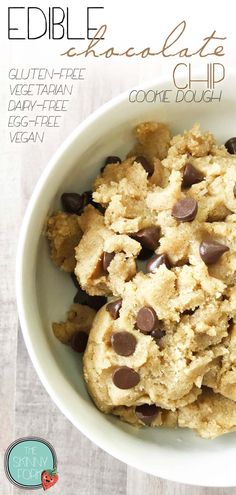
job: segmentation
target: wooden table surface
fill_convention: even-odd
[[[27,352],[18,322],[15,294],[15,257],[19,230],[24,212],[37,180],[52,154],[73,128],[97,107],[121,91],[137,83],[137,76],[141,80],[148,76],[140,70],[134,74],[127,71],[125,77],[112,70],[108,73],[97,69],[96,73],[90,70],[88,76],[86,85],[81,84],[74,95],[69,111],[65,114],[62,128],[54,129],[44,144],[27,144],[17,145],[9,144],[8,131],[6,126],[3,131],[2,164],[2,183],[0,196],[2,219],[2,227],[0,236],[1,254],[0,261],[2,274],[0,280],[1,291],[0,378],[1,401],[0,408],[0,495],[21,495],[26,492],[11,485],[6,478],[3,470],[2,459],[5,450],[12,441],[22,436],[37,435],[49,440],[55,448],[59,462],[60,481],[51,491],[56,495],[139,495],[231,495],[236,493],[236,488],[222,489],[192,487],[162,480],[143,473],[116,460],[97,447],[78,431],[63,415],[55,405],[43,387],[37,376]],[[7,87],[1,97],[7,99]]]

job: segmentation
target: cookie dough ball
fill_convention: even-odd
[[[84,374],[90,394],[97,405],[103,412],[112,412],[115,407],[134,407],[144,404],[154,404],[162,409],[174,411],[194,401],[201,392],[202,380],[216,358],[227,352],[224,346],[217,346],[227,334],[228,329],[229,307],[223,302],[215,300],[215,287],[201,284],[202,275],[198,274],[193,267],[180,267],[174,272],[161,265],[154,274],[146,274],[138,273],[133,280],[126,284],[122,301],[110,303],[99,311],[94,321],[84,359]],[[225,286],[215,279],[216,284],[223,291]]]
[[[116,416],[118,416],[121,420],[131,424],[132,425],[138,427],[144,426],[161,427],[176,427],[178,424],[178,415],[177,411],[171,411],[163,409],[153,404],[140,404],[142,405],[128,407],[124,406],[117,407],[113,408],[112,413]]]
[[[139,155],[143,156],[152,161],[154,157],[162,160],[166,157],[168,149],[170,145],[171,136],[169,126],[163,123],[157,122],[142,122],[136,127],[135,131],[135,135],[138,142],[134,148],[131,153],[135,155]]]
[[[117,295],[122,293],[126,282],[130,280],[136,273],[136,264],[135,259],[142,248],[139,243],[127,235],[117,235],[105,226],[104,217],[93,206],[89,205],[85,209],[84,213],[80,216],[80,225],[83,231],[83,236],[76,250],[76,263],[75,273],[82,288],[90,295],[103,295],[107,296],[112,294]]]
[[[110,164],[106,166],[101,176],[96,179],[93,186],[93,196],[94,200],[107,206],[116,194],[129,197],[136,200],[145,198],[148,186],[148,175],[142,164],[136,161],[134,158],[129,158],[120,164]]]
[[[174,157],[175,156],[189,154],[195,157],[199,157],[206,156],[215,152],[217,148],[215,139],[211,133],[209,132],[202,133],[199,124],[195,124],[191,130],[185,131],[181,134],[174,136],[171,141],[170,146],[169,154]],[[223,146],[222,148],[223,154],[225,154],[225,150]]]
[[[64,344],[70,344],[74,335],[78,332],[82,331],[88,334],[92,326],[94,318],[96,313],[93,309],[88,306],[79,304],[73,304],[67,314],[67,318],[65,322],[54,322],[52,325],[53,332],[56,338],[57,338]]]
[[[236,404],[235,402],[215,393],[209,389],[205,388],[195,403],[188,405],[178,411],[178,425],[181,427],[191,428],[204,438],[209,439],[213,439],[220,435],[236,430]]]
[[[76,264],[75,255],[75,248],[80,242],[82,235],[82,231],[79,225],[77,215],[65,213],[59,211],[50,217],[47,222],[46,233],[50,246],[50,255],[53,262],[64,271],[69,272],[73,272]]]
[[[204,377],[203,384],[213,389],[214,392],[222,395],[236,402],[236,323],[235,325],[232,319],[230,323],[229,333],[228,337],[224,341],[225,352],[221,358],[217,358],[214,363]]]

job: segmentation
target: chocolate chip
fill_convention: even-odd
[[[122,161],[120,157],[116,156],[108,156],[105,161],[106,166],[108,164],[114,164],[119,163],[119,165]]]
[[[146,248],[142,248],[137,257],[140,260],[146,260],[150,258],[153,254],[153,250],[150,250]]]
[[[105,209],[98,203],[94,202],[92,196],[92,191],[86,191],[81,194],[75,193],[63,193],[61,197],[61,201],[64,209],[66,212],[73,213],[79,215],[83,212],[84,208],[89,204],[91,204],[102,213],[104,213]]]
[[[82,305],[86,305],[97,311],[104,305],[106,304],[107,300],[108,299],[104,296],[91,296],[84,291],[79,287],[77,292],[74,298],[74,303],[78,303]]]
[[[71,278],[74,284],[77,289],[80,289],[80,286],[76,276],[74,272],[73,272],[69,275],[71,275]]]
[[[152,164],[143,156],[137,156],[134,161],[141,164],[147,173],[149,177],[150,176],[153,174],[154,170],[154,168]]]
[[[102,261],[102,265],[105,272],[108,272],[108,268],[115,255],[115,252],[110,253],[106,252],[103,253]]]
[[[132,238],[139,242],[143,248],[145,248],[153,251],[157,248],[159,244],[160,234],[160,227],[156,226],[152,227],[147,227],[140,230],[136,233],[132,234]]]
[[[234,327],[234,322],[233,318],[230,318],[228,321],[228,325],[227,330],[229,334],[231,333]]]
[[[184,265],[190,266],[189,259],[187,258],[184,259],[183,257],[183,259],[179,259],[179,260],[175,262],[175,267],[179,267],[186,266]]]
[[[230,154],[236,154],[236,137],[233,137],[226,141],[225,146],[227,150]]]
[[[106,310],[110,313],[111,317],[115,320],[119,317],[119,312],[121,308],[122,304],[122,299],[118,299],[116,300],[111,302],[106,305]]]
[[[81,196],[83,197],[83,202],[84,206],[89,205],[87,204],[91,204],[93,203],[93,199],[92,194],[94,193],[90,190],[86,190],[88,191],[84,191]]]
[[[88,305],[89,299],[93,296],[89,296],[86,292],[82,290],[80,286],[78,286],[78,289],[76,294],[74,298],[74,302],[83,305]]]
[[[176,202],[172,209],[172,216],[178,220],[180,221],[187,222],[194,220],[197,214],[198,208],[198,204],[197,202],[194,198],[188,197],[185,198],[180,200]]]
[[[150,425],[157,415],[160,410],[160,408],[159,408],[154,404],[148,405],[150,404],[141,404],[143,405],[136,406],[135,411],[136,416],[144,423],[147,425]]]
[[[78,331],[72,336],[71,343],[71,347],[77,352],[82,353],[85,351],[88,339],[88,334],[84,331]]]
[[[79,214],[81,213],[84,206],[83,205],[83,199],[82,195],[76,193],[70,192],[72,193],[63,193],[61,197],[61,201],[64,209],[65,211],[70,213]]]
[[[200,255],[202,259],[206,265],[210,265],[216,263],[225,252],[229,251],[229,247],[213,239],[207,239],[201,243],[199,249]]]
[[[165,337],[165,331],[161,328],[157,328],[159,329],[156,329],[151,332],[151,336],[155,341],[158,345],[160,340],[164,335]]]
[[[103,214],[104,214],[105,210],[105,208],[101,205],[93,200],[93,198],[92,194],[93,194],[91,190],[87,191],[86,191],[82,194],[83,198],[83,208],[89,204],[90,204],[99,211]]]
[[[132,355],[135,351],[137,341],[134,335],[126,331],[119,331],[121,332],[116,332],[111,334],[111,343],[112,347],[117,354],[123,356],[128,356]]]
[[[193,309],[187,309],[185,310],[181,313],[183,316],[188,315],[190,316],[193,315],[197,308],[198,310],[198,307],[197,307]]]
[[[101,167],[101,172],[103,172],[107,165],[110,164],[119,164],[123,161],[119,158],[121,157],[115,156],[108,156],[106,159],[104,164],[102,168]]]
[[[89,191],[85,191],[81,194],[82,204],[82,210],[89,204],[93,204],[93,207],[96,203],[93,202],[92,193],[92,192],[90,189]]]
[[[147,272],[154,273],[155,273],[156,269],[163,264],[165,264],[168,269],[172,268],[168,257],[166,253],[162,253],[164,254],[159,254],[154,256],[150,259],[146,265]]]
[[[150,333],[150,332],[159,327],[159,321],[156,314],[155,310],[151,307],[145,306],[139,310],[136,319],[136,324],[139,330],[146,334]]]
[[[134,387],[139,383],[140,379],[139,373],[138,373],[134,370],[133,369],[126,366],[122,366],[120,367],[115,369],[114,373],[113,371],[112,379],[115,386],[121,389],[129,389]]]
[[[103,306],[107,303],[107,298],[104,296],[89,296],[88,306],[97,311]]]
[[[236,198],[236,185],[235,183],[233,190],[234,197]]]
[[[93,205],[103,216],[106,210],[106,208],[101,205],[101,204],[93,202]]]
[[[190,187],[194,184],[201,182],[204,178],[204,176],[199,170],[195,168],[192,164],[188,163],[185,167],[184,169],[183,176],[182,186],[186,188],[189,187]]]

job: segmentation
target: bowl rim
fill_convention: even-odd
[[[164,472],[157,473],[153,470],[143,466],[143,462],[142,458],[138,459],[131,455],[124,449],[121,456],[120,447],[116,448],[116,444],[108,439],[104,438],[101,443],[101,436],[90,430],[83,419],[79,414],[75,417],[61,398],[55,391],[44,369],[44,365],[39,361],[32,342],[26,316],[23,287],[23,270],[24,250],[31,218],[31,216],[49,176],[56,167],[59,160],[68,149],[87,128],[110,110],[115,108],[125,101],[131,90],[147,90],[158,85],[170,84],[170,78],[164,77],[153,78],[131,87],[106,102],[89,115],[70,133],[53,154],[35,185],[26,209],[21,226],[18,243],[16,257],[16,269],[15,274],[16,296],[17,307],[21,329],[28,353],[34,368],[40,380],[50,397],[60,410],[70,422],[92,442],[112,456],[120,461],[141,471],[163,479],[180,483],[196,486],[219,487],[230,487],[235,486],[225,480],[220,484],[215,484],[213,480],[204,483],[193,475],[193,480],[183,480],[181,476],[167,476]],[[236,78],[236,70],[231,70],[229,75]],[[200,77],[203,72],[197,71],[195,77]]]

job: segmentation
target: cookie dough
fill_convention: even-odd
[[[226,398],[219,394],[215,394],[212,390],[203,388],[202,394],[201,394],[196,402],[192,404],[190,404],[179,410],[178,415],[178,426],[191,428],[204,438],[211,439],[228,432],[236,430],[236,411],[235,402]]]
[[[103,215],[91,205],[88,205],[78,221],[83,232],[83,236],[78,246],[75,250],[75,255],[77,262],[75,272],[82,288],[90,295],[105,295],[120,294],[126,282],[132,278],[136,272],[136,264],[135,259],[142,248],[139,243],[127,235],[118,235],[109,229],[105,224]],[[114,255],[107,266],[105,259],[111,253]]]
[[[54,334],[62,343],[66,344],[70,344],[74,335],[78,332],[82,332],[89,333],[96,313],[93,309],[86,305],[82,305],[78,303],[71,305],[70,309],[67,314],[67,318],[65,322],[53,323],[52,327]]]
[[[222,145],[218,145],[210,132],[202,133],[198,125],[171,139],[169,127],[162,123],[146,122],[138,125],[135,131],[137,143],[123,162],[117,157],[108,157],[100,175],[93,184],[93,194],[78,214],[57,212],[49,219],[47,233],[51,247],[51,256],[55,264],[67,271],[74,270],[79,285],[90,297],[105,296],[110,299],[87,324],[83,321],[82,326],[91,328],[84,356],[84,376],[91,398],[102,412],[111,413],[136,426],[175,426],[191,428],[205,438],[213,438],[236,428],[236,227],[236,156]],[[55,334],[64,342],[69,342],[74,322],[69,319],[65,324],[53,324]],[[76,319],[82,310],[78,305]]]
[[[78,244],[82,236],[82,232],[79,225],[77,215],[65,213],[59,211],[50,217],[47,222],[46,235],[50,244],[50,251],[51,257],[55,265],[59,267],[66,272],[73,272],[76,264],[75,255],[75,248]]]

